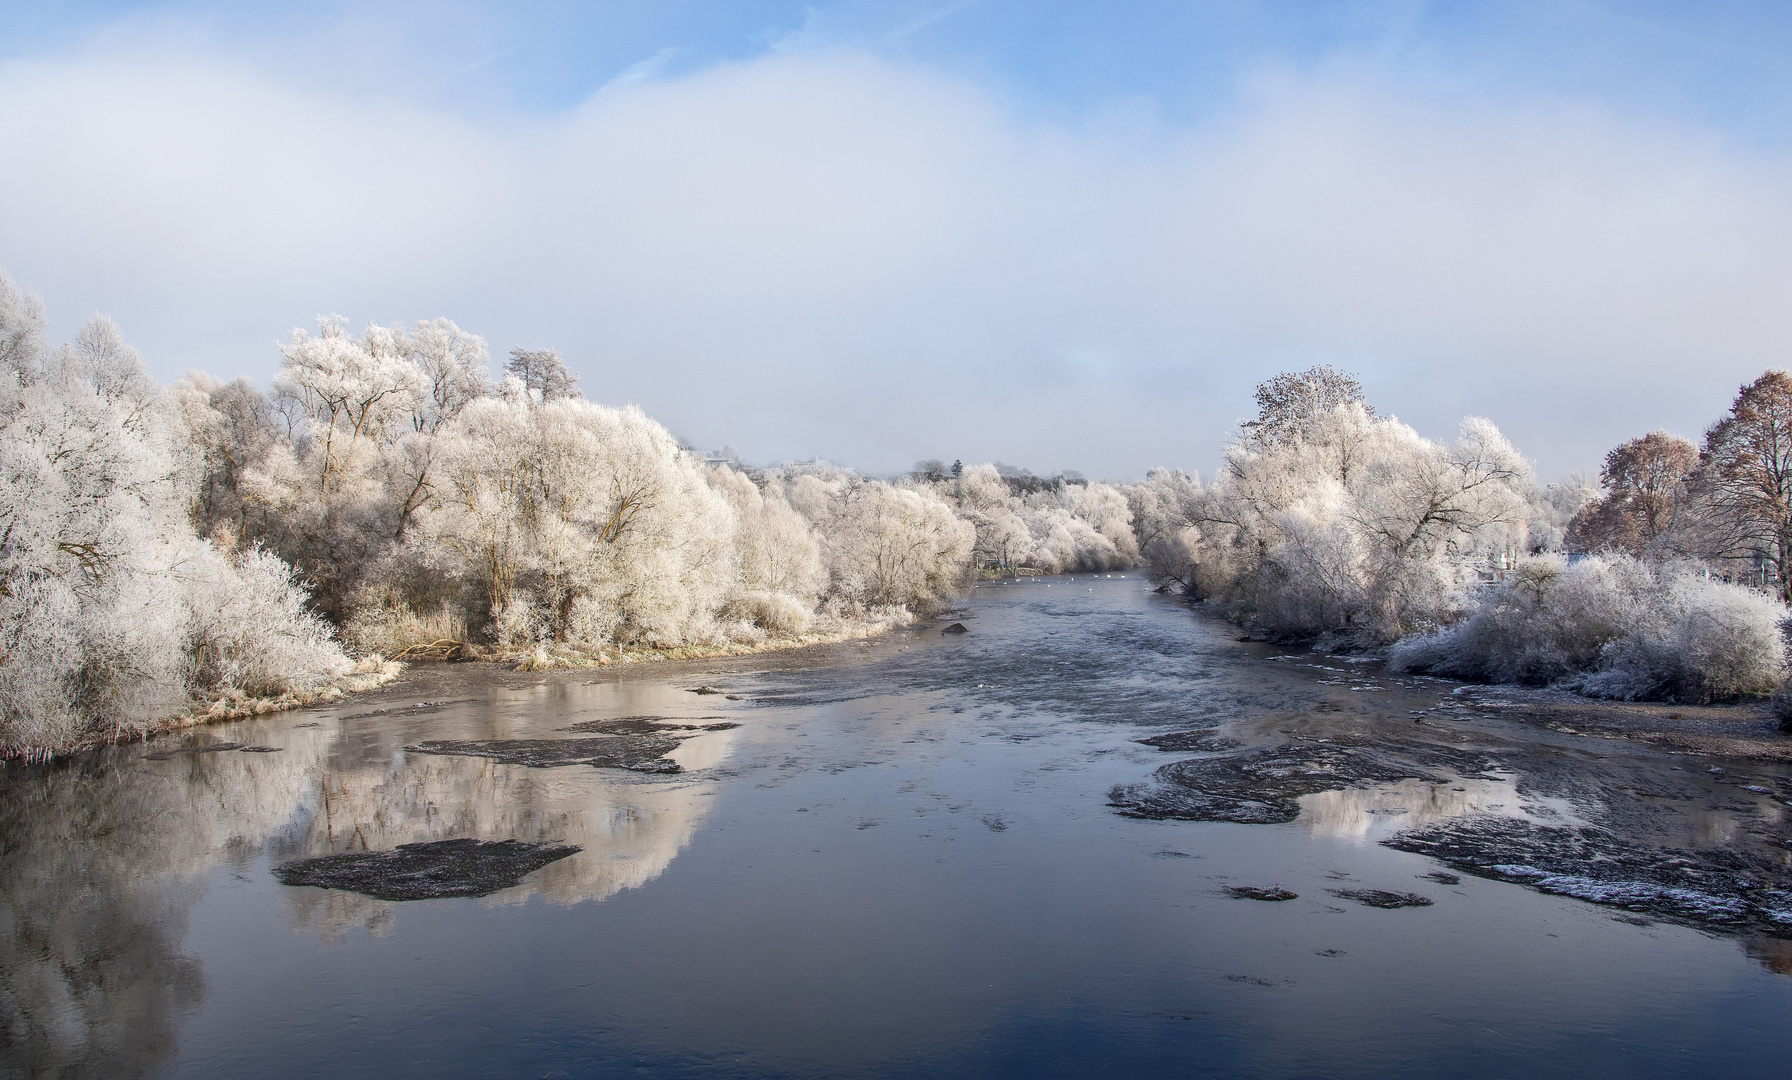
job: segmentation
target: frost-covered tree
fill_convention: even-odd
[[[417,323],[408,335],[396,325],[379,332],[387,347],[410,362],[418,370],[422,391],[412,396],[409,429],[398,436],[382,457],[389,475],[386,482],[393,497],[394,541],[402,541],[413,516],[433,497],[435,484],[434,465],[441,447],[443,428],[454,421],[470,404],[489,393],[487,348],[482,338],[465,332],[445,317]]]
[[[1354,640],[1384,642],[1448,617],[1460,588],[1486,563],[1490,550],[1509,550],[1523,530],[1529,467],[1489,421],[1469,417],[1453,443],[1433,443],[1397,421],[1373,415],[1362,402],[1348,401],[1279,429],[1274,440],[1247,433],[1228,448],[1224,473],[1196,500],[1192,522],[1199,534],[1192,574],[1195,595],[1216,598],[1235,615],[1282,633],[1304,636],[1336,631]]]
[[[285,362],[274,382],[275,396],[292,404],[309,423],[307,461],[316,476],[317,489],[326,501],[340,496],[367,472],[380,445],[396,438],[419,408],[425,389],[421,372],[379,327],[357,340],[346,333],[344,320],[334,317],[319,320],[319,333],[315,338],[302,329],[293,330],[291,342],[281,347]]]
[[[1172,586],[1187,590],[1194,585],[1200,535],[1198,520],[1203,492],[1198,476],[1181,471],[1158,468],[1150,471],[1142,483],[1127,486],[1124,490],[1131,511],[1136,544],[1150,576],[1160,587]]]
[[[985,464],[962,469],[948,482],[938,487],[947,497],[960,517],[972,525],[975,532],[973,555],[978,564],[1011,573],[1015,566],[1032,554],[1035,544],[1027,525],[1020,515],[1023,503],[1011,494],[1008,486],[993,466]]]
[[[732,506],[739,526],[733,552],[737,590],[727,603],[728,615],[772,634],[799,633],[808,628],[829,581],[819,539],[807,520],[789,504],[777,477],[767,477],[762,487],[744,473],[723,465],[708,469],[706,479]]]
[[[731,506],[710,488],[699,465],[681,452],[669,433],[634,408],[617,410],[571,398],[543,401],[512,375],[502,395],[470,405],[442,464],[446,489],[434,530],[440,540],[472,561],[483,581],[492,622],[499,640],[675,645],[713,635],[712,622],[731,586],[727,557],[737,523]]]
[[[862,607],[899,606],[921,611],[934,610],[966,587],[977,537],[975,527],[955,514],[952,505],[931,485],[908,481],[895,485],[828,468],[815,467],[795,471],[784,481],[788,502],[816,528],[828,567],[831,599]]]
[[[126,354],[100,369],[66,348],[47,356],[21,348],[10,358],[0,390],[0,466],[6,475],[0,511],[0,714],[5,720],[0,742],[9,748],[64,745],[101,726],[120,732],[178,703],[184,689],[179,646],[182,609],[178,590],[167,572],[176,557],[169,525],[183,521],[184,504],[175,462]],[[0,334],[28,342],[41,334],[5,327]],[[105,331],[90,325],[90,340]]]
[[[505,365],[506,373],[519,379],[526,388],[540,396],[545,401],[582,396],[577,388],[578,376],[572,373],[558,353],[551,349],[530,350],[519,347],[512,349]]]
[[[935,608],[962,589],[975,536],[974,528],[958,518],[932,490],[864,481],[848,485],[837,502],[827,534],[834,554],[835,583],[845,597],[874,605],[901,605],[924,611]]]
[[[1062,474],[1048,478],[1005,466],[989,464],[949,471],[941,467],[931,485],[976,531],[974,556],[979,566],[1005,572],[1023,566],[1053,573],[1125,569],[1137,564],[1139,556],[1127,494],[1112,485],[1088,482],[1078,475]],[[924,470],[913,475],[918,482],[925,482]]]
[[[257,550],[233,559],[196,536],[191,515],[203,466],[180,403],[154,383],[109,320],[94,318],[69,345],[45,353],[38,305],[6,300],[19,294],[0,274],[0,341],[11,343],[0,373],[0,667],[0,753],[56,750],[89,739],[134,731],[203,694],[275,694],[317,686],[343,673],[349,665],[325,626],[303,609],[304,594],[284,562]]]
[[[44,346],[43,334],[44,322],[42,303],[39,298],[22,290],[5,273],[0,273],[0,365],[10,369],[21,380],[37,369]]]
[[[281,432],[269,400],[244,377],[225,383],[202,372],[191,372],[171,386],[171,396],[180,415],[188,445],[199,460],[200,475],[190,512],[200,533],[232,549],[242,538],[264,539],[272,534],[268,514],[280,506],[282,491],[296,488],[300,482],[297,459]]]
[[[351,336],[339,318],[321,319],[316,337],[299,329],[282,349],[284,361],[270,402],[263,407],[250,387],[220,389],[188,378],[189,387],[179,387],[212,467],[206,500],[213,514],[234,509],[238,543],[262,542],[303,569],[316,585],[318,606],[340,623],[396,577],[417,581],[429,554],[406,544],[410,528],[436,495],[437,465],[446,430],[467,406],[489,392],[486,343],[445,319],[419,322],[410,327],[373,325]],[[271,432],[249,419],[275,419]],[[204,391],[211,414],[199,406],[198,391]]]
[[[1528,496],[1529,508],[1527,515],[1528,550],[1530,554],[1566,550],[1576,546],[1569,536],[1569,530],[1576,515],[1602,495],[1597,478],[1583,470],[1577,470],[1553,484],[1534,486]]]
[[[1240,442],[1258,450],[1268,450],[1293,445],[1311,433],[1317,423],[1339,406],[1358,403],[1369,416],[1374,414],[1373,408],[1367,404],[1362,386],[1356,377],[1325,365],[1318,365],[1298,373],[1284,372],[1257,386],[1254,395],[1259,410],[1256,417],[1244,423]]]

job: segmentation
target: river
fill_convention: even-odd
[[[718,1076],[1667,1077],[1781,1073],[1792,1034],[1792,947],[1757,928],[1711,927],[1462,872],[1379,841],[1460,819],[1565,827],[1611,814],[1691,852],[1781,843],[1784,769],[1753,766],[1754,787],[1716,787],[1706,763],[1615,740],[1590,744],[1482,709],[1444,720],[1453,687],[1235,639],[1238,631],[1118,574],[984,584],[955,616],[967,634],[928,627],[806,653],[527,675],[479,665],[420,666],[378,693],[4,772],[0,833],[0,1074],[67,1077]],[[1434,776],[1361,781],[1297,795],[1294,820],[1264,824],[1129,817],[1166,763],[1276,746],[1335,747],[1426,749]],[[344,889],[284,884],[276,871],[308,859],[463,838],[578,847],[485,896],[387,901]],[[565,729],[642,716],[679,772],[517,764],[478,755],[511,741],[595,738]],[[1137,740],[1190,730],[1210,742],[1169,752]],[[1429,902],[1385,910],[1359,902],[1369,889]],[[1281,902],[1234,897],[1237,888],[1285,890]]]

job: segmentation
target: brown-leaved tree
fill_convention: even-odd
[[[1792,376],[1782,371],[1769,371],[1741,389],[1728,414],[1707,430],[1701,458],[1700,489],[1710,511],[1712,554],[1723,559],[1754,559],[1764,563],[1782,600],[1792,599]]]

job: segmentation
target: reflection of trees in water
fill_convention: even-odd
[[[244,856],[245,840],[290,816],[295,788],[272,755],[206,755],[234,759],[143,763],[140,748],[111,750],[70,768],[9,770],[0,799],[0,833],[5,871],[0,878],[0,1051],[22,1074],[122,1077],[144,1074],[172,1055],[179,1012],[203,999],[204,982],[197,964],[179,954],[189,908],[201,892],[196,877],[215,862]]]
[[[487,905],[517,904],[535,896],[563,905],[602,898],[652,881],[672,862],[707,813],[711,799],[692,781],[645,780],[629,774],[578,766],[541,769],[500,765],[484,759],[411,754],[398,766],[391,761],[325,772],[301,826],[269,846],[275,861],[322,854],[389,849],[401,844],[464,837],[575,844],[584,850],[530,874],[520,885],[480,900]],[[391,903],[355,894],[296,887],[284,895],[295,924],[331,934],[356,925],[381,933],[391,915]],[[689,749],[718,759],[726,754],[729,733],[701,735],[702,746]]]
[[[651,780],[587,768],[527,769],[472,759],[399,755],[397,738],[379,731],[282,731],[282,754],[215,753],[147,762],[143,746],[117,747],[60,768],[9,768],[0,779],[0,1058],[24,1074],[125,1077],[151,1072],[173,1054],[179,1014],[205,996],[199,966],[180,954],[190,908],[203,892],[202,875],[220,863],[246,871],[261,852],[283,859],[463,836],[565,841],[584,848],[483,902],[507,905],[538,894],[560,905],[601,898],[655,879],[690,839],[709,802],[689,780]],[[282,889],[296,925],[333,931],[352,925],[379,932],[397,909],[382,901],[326,889]],[[726,755],[728,734],[717,732],[679,754],[691,767]]]
[[[1413,780],[1319,793],[1302,797],[1300,823],[1317,835],[1358,838],[1392,833],[1447,818],[1486,813],[1543,820],[1555,825],[1578,821],[1567,801],[1520,794],[1514,782],[1465,779],[1443,784]]]
[[[1752,934],[1744,937],[1742,943],[1746,954],[1769,972],[1782,975],[1792,975],[1792,941],[1760,934]]]

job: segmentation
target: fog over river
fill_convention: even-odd
[[[1739,764],[1713,775],[1709,761],[1529,726],[1492,706],[1493,693],[1237,640],[1236,629],[1121,574],[982,584],[951,618],[875,640],[786,655],[540,674],[469,665],[417,666],[388,689],[335,704],[109,749],[58,767],[9,765],[0,776],[0,1076],[1014,1076],[1417,1077],[1777,1075],[1785,1069],[1792,989],[1792,944],[1772,936],[1786,830],[1786,768]],[[1601,826],[1685,855],[1689,878],[1713,875],[1701,858],[1754,860],[1732,926],[1702,925],[1686,889],[1648,907],[1595,904],[1470,870],[1382,843],[1466,823],[1531,832]],[[303,859],[463,838],[578,847],[488,895],[399,901],[279,881],[275,870]],[[1330,789],[1289,793],[1293,819],[1260,824],[1126,816],[1191,805],[1164,765],[1334,752],[1362,761],[1389,748],[1416,767],[1380,765]],[[512,740],[630,739],[672,748],[641,771],[576,764],[537,768],[470,754]],[[1570,893],[1582,878],[1502,865]],[[1274,820],[1276,799],[1252,795],[1230,805]],[[634,716],[645,736],[592,725]],[[1237,898],[1234,889],[1292,892],[1288,900]],[[1381,893],[1411,895],[1392,910],[1362,902]],[[1189,731],[1164,749],[1137,741]],[[452,740],[456,753],[405,749]]]

